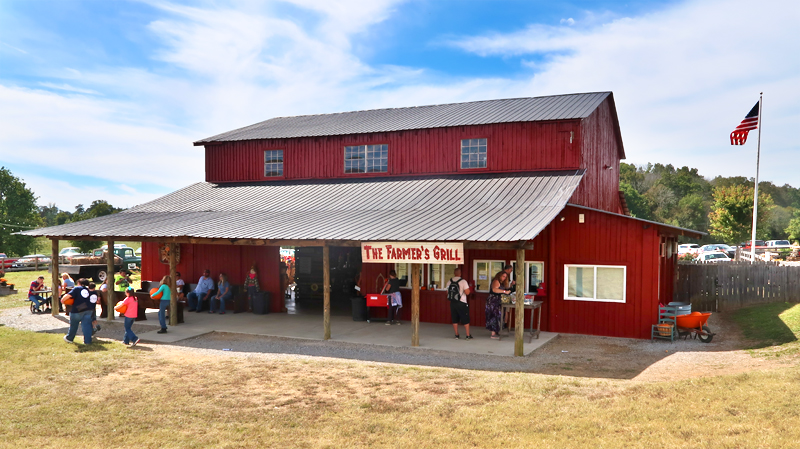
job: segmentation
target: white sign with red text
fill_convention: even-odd
[[[412,263],[435,264],[464,264],[465,261],[463,243],[399,242],[361,242],[362,263]]]

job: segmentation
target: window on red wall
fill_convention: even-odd
[[[480,139],[463,139],[461,142],[461,169],[487,168],[487,138],[482,138]]]
[[[264,177],[283,177],[283,150],[266,150],[264,153]]]
[[[378,145],[371,145],[349,146],[344,147],[344,173],[384,173],[388,171],[388,144],[380,144]]]

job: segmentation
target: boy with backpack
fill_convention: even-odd
[[[461,278],[461,268],[457,267],[454,271],[454,276],[450,281],[448,288],[448,299],[450,303],[451,317],[456,339],[460,339],[458,328],[459,323],[464,326],[466,334],[466,340],[473,340],[469,327],[470,323],[469,308],[467,301],[467,297],[471,292],[468,282]]]

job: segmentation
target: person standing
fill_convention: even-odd
[[[503,288],[508,278],[508,274],[504,271],[501,271],[496,274],[491,283],[489,296],[487,297],[485,310],[486,318],[486,328],[491,331],[491,339],[499,339],[499,335],[501,323],[501,315],[502,311],[500,294],[509,294],[511,291]]]
[[[400,291],[400,280],[397,278],[396,270],[390,270],[388,279],[383,291],[389,295],[388,304],[388,320],[385,325],[395,324],[400,325],[399,316],[399,309],[402,308],[402,297]]]
[[[203,301],[210,300],[214,287],[214,283],[210,276],[210,270],[206,269],[203,273],[198,282],[197,286],[193,292],[191,292],[187,295],[188,303],[188,312],[194,311],[198,313],[202,311]]]
[[[166,314],[166,309],[170,306],[171,296],[171,287],[170,289],[171,280],[170,276],[166,275],[162,279],[159,287],[157,291],[151,294],[151,298],[160,294],[160,299],[158,317],[161,328],[157,333],[162,334],[167,333]]]
[[[120,292],[125,292],[132,282],[128,273],[124,269],[120,269],[119,273],[115,277],[115,286],[114,290]]]
[[[45,302],[45,299],[38,293],[45,289],[44,276],[40,276],[32,282],[31,282],[28,295],[28,300],[34,303],[35,307],[35,313],[41,313],[40,307],[42,302]]]
[[[132,330],[132,326],[135,320],[138,316],[138,300],[132,288],[130,288],[125,291],[126,297],[123,303],[126,307],[124,314],[124,327],[125,331],[123,341],[125,345],[130,344],[132,348],[137,345],[140,340]]]
[[[471,293],[468,282],[461,277],[461,268],[457,267],[454,271],[454,275],[450,280],[450,284],[448,287],[448,298],[450,301],[451,319],[453,326],[456,339],[460,339],[458,328],[459,323],[464,326],[466,335],[465,339],[469,340],[473,339],[470,332],[470,319],[469,308],[467,300],[467,296]]]
[[[259,290],[259,286],[258,275],[256,265],[252,265],[249,272],[245,277],[244,286],[246,289],[248,297],[248,312],[252,312],[253,302],[254,298],[256,297]]]
[[[215,305],[215,301],[218,301],[220,305],[219,308],[220,310],[219,314],[225,314],[225,300],[232,298],[233,294],[232,294],[228,280],[227,275],[220,273],[219,277],[219,281],[217,285],[217,292],[210,304],[210,308],[209,313],[215,313],[216,309]]]
[[[513,270],[513,266],[509,264],[505,265],[503,270],[507,275],[506,281],[502,287],[508,290],[512,293],[516,291],[516,281],[511,281],[511,278]],[[512,313],[507,313],[505,316],[505,322],[503,325],[503,329],[509,329]]]
[[[88,289],[90,293],[90,299],[92,314],[92,321],[93,335],[100,331],[102,327],[97,323],[96,307],[100,296],[96,289],[96,283],[89,282]]]
[[[92,344],[92,305],[90,301],[90,293],[88,289],[89,281],[82,277],[78,282],[78,286],[60,299],[63,304],[70,298],[73,302],[69,316],[70,318],[70,325],[68,334],[64,336],[64,340],[69,343],[73,343],[79,326],[81,326],[84,339],[84,344]]]

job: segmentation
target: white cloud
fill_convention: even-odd
[[[360,59],[353,50],[354,42],[393,15],[397,2],[290,0],[303,14],[276,13],[276,3],[251,2],[193,7],[150,0],[161,15],[141,31],[157,42],[157,47],[144,49],[161,68],[85,65],[69,61],[48,68],[51,82],[42,85],[59,92],[0,84],[0,149],[13,148],[11,162],[30,161],[57,174],[57,180],[28,171],[24,177],[43,200],[65,208],[103,198],[115,205],[131,206],[151,199],[156,193],[140,194],[142,184],[164,193],[203,179],[202,148],[190,145],[195,140],[277,116],[589,91],[614,90],[629,163],[661,162],[698,167],[704,175],[751,175],[755,134],[746,147],[730,147],[727,136],[756,100],[757,92],[765,90],[762,178],[800,186],[800,175],[785,167],[799,149],[792,131],[800,118],[800,59],[795,57],[798,38],[787,33],[799,22],[798,6],[789,1],[752,4],[741,0],[688,2],[640,17],[622,18],[600,12],[562,20],[562,26],[532,24],[521,30],[466,37],[449,43],[462,50],[488,57],[518,57],[531,71],[529,77],[434,77],[423,67],[374,66]],[[88,172],[109,182],[105,190],[68,182],[71,176]],[[761,29],[753,16],[771,17]]]
[[[95,95],[100,93],[93,90],[75,87],[65,83],[60,85],[58,84],[47,82],[42,82],[38,83],[43,87],[71,92],[77,93],[90,94]]]
[[[483,56],[536,55],[544,61],[531,64],[536,71],[527,83],[529,92],[546,94],[608,90],[614,91],[628,158],[634,163],[659,162],[696,167],[705,175],[755,175],[755,138],[744,147],[730,147],[728,135],[755,103],[760,91],[765,91],[761,178],[800,187],[800,175],[785,169],[786,156],[799,149],[793,129],[800,113],[800,58],[795,57],[800,41],[797,34],[790,32],[800,20],[800,5],[792,0],[755,3],[739,0],[690,2],[637,18],[619,18],[590,28],[560,27],[532,25],[521,31],[466,37],[454,43],[458,48]],[[756,21],[753,17],[770,17],[770,21]]]

